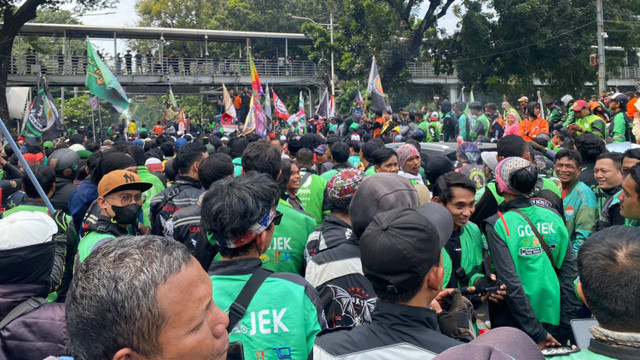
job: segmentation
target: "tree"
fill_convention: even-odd
[[[493,94],[494,99],[504,94],[513,99],[524,93],[531,97],[535,92],[534,79],[550,85],[545,88],[545,93],[556,98],[567,93],[576,95],[583,94],[585,82],[596,83],[596,69],[588,65],[589,54],[596,52],[590,47],[596,44],[596,25],[595,4],[590,0],[530,0],[524,1],[500,0],[484,1],[466,0],[453,11],[460,19],[458,32],[442,40],[435,49],[434,63],[437,71],[451,72],[455,69],[463,83],[469,88],[473,86],[478,91]],[[633,9],[640,8],[640,1],[636,0],[621,3],[607,0],[605,4],[605,20],[610,39],[607,45],[622,46],[629,50],[638,44],[638,32],[628,31],[633,28]],[[607,66],[611,68],[622,63],[622,53],[607,52]]]
[[[14,41],[23,25],[37,16],[37,11],[39,8],[52,9],[57,9],[68,1],[62,0],[5,0],[0,2],[0,10],[3,22],[0,28],[0,117],[4,120],[9,120],[9,114],[6,96],[6,86],[11,64],[11,57]],[[75,2],[79,10],[85,10],[113,6],[118,0],[76,0]]]

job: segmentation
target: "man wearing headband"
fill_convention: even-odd
[[[575,253],[571,250],[568,233],[560,216],[552,210],[532,205],[529,199],[538,179],[536,168],[531,162],[519,157],[510,157],[501,161],[496,168],[497,191],[504,199],[497,214],[491,217],[483,224],[498,279],[506,284],[510,292],[502,303],[489,303],[490,318],[492,327],[509,326],[520,328],[525,332],[543,349],[550,346],[559,346],[568,339],[570,319],[574,318],[581,305],[574,292],[573,282],[577,276]]]
[[[486,179],[482,167],[476,163],[480,158],[480,151],[474,143],[468,142],[464,142],[458,146],[456,156],[458,161],[461,165],[456,171],[468,177],[473,182],[476,187],[476,191],[482,189],[486,184]]]
[[[262,271],[261,258],[270,247],[275,226],[279,224],[282,214],[276,210],[280,193],[277,185],[268,175],[250,172],[240,177],[220,180],[205,194],[202,203],[201,227],[207,236],[209,242],[219,247],[221,260],[213,262],[209,270],[213,287],[213,300],[222,309],[230,313],[231,322],[236,311],[227,311],[231,305],[247,295],[243,289],[253,274]],[[302,277],[288,273],[269,273],[252,297],[248,296],[246,309],[229,331],[230,342],[239,341],[243,343],[245,359],[253,358],[258,354],[261,359],[281,358],[286,355],[293,359],[306,359],[311,351],[316,334],[327,326],[317,293]],[[272,241],[283,241],[275,237]]]

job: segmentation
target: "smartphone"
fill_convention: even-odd
[[[574,336],[576,340],[576,345],[581,349],[587,349],[593,337],[588,329],[593,325],[598,324],[597,320],[593,319],[573,319],[570,323]]]
[[[581,350],[579,348],[573,349],[569,347],[557,347],[555,348],[549,348],[542,350],[541,351],[543,355],[548,357],[565,355],[578,352]]]
[[[245,359],[244,354],[243,345],[240,341],[236,341],[234,342],[230,342],[229,345],[227,353],[227,360],[243,360]]]

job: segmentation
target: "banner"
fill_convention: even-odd
[[[166,126],[170,122],[175,122],[179,121],[180,117],[180,108],[177,104],[171,86],[169,85],[168,91],[165,97],[164,108],[164,115],[163,120]]]
[[[44,141],[49,141],[59,137],[60,132],[64,130],[59,114],[52,96],[43,77],[41,75],[39,85],[39,89],[36,98],[33,103],[28,114],[26,123],[24,127],[23,134],[28,142],[33,145],[38,143],[41,138]]]
[[[274,90],[273,92],[273,99],[275,111],[276,116],[285,120],[289,119],[290,116],[285,106],[275,92]]]
[[[371,95],[372,104],[371,109],[375,112],[381,112],[387,109],[388,105],[384,96],[384,92],[382,88],[380,76],[378,72],[375,56],[374,55],[372,62],[369,78],[368,85],[368,91]]]
[[[264,95],[264,92],[262,87],[260,81],[258,74],[253,61],[253,58],[249,39],[247,39],[247,43],[249,50],[248,56],[249,56],[252,86],[253,92],[257,94],[258,98]]]
[[[257,135],[263,137],[266,133],[266,122],[262,108],[256,94],[251,97],[250,108],[244,125],[244,129],[241,137],[255,131]]]
[[[266,127],[266,131],[269,132],[273,130],[272,120],[272,116],[271,101],[269,89],[269,85],[267,82],[266,91],[266,96],[265,103],[264,116],[266,121],[265,125]]]
[[[332,94],[330,98],[329,105],[328,118],[330,119],[334,117],[335,117],[335,110],[334,97]]]
[[[359,89],[357,89],[354,101],[354,105],[353,114],[355,116],[362,116],[364,104],[362,96]]]
[[[221,122],[226,125],[231,124],[237,117],[236,110],[234,105],[233,100],[230,96],[226,87],[223,82],[222,86],[223,88],[223,92],[224,108],[225,110],[221,117]]]
[[[87,100],[88,105],[89,104],[92,111],[97,111],[99,108],[99,99],[97,96],[93,96]],[[120,112],[122,112],[121,110]]]
[[[320,118],[327,117],[329,116],[329,104],[328,91],[326,88],[323,94],[318,106],[316,110],[316,114],[320,116]]]
[[[129,100],[123,89],[115,77],[99,57],[96,53],[91,43],[87,40],[87,73],[85,85],[89,89],[90,93],[104,100],[125,110],[129,108]]]

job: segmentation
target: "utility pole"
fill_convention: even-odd
[[[598,57],[598,86],[599,94],[606,91],[606,85],[605,62],[605,53],[604,40],[609,36],[604,32],[603,9],[603,4],[602,0],[596,0],[597,20],[597,35]]]
[[[335,83],[334,62],[334,52],[333,48],[334,44],[333,20],[333,16],[331,13],[330,15],[330,42],[332,46],[331,53],[331,82],[330,80],[331,86],[331,95],[334,96],[335,94]]]

